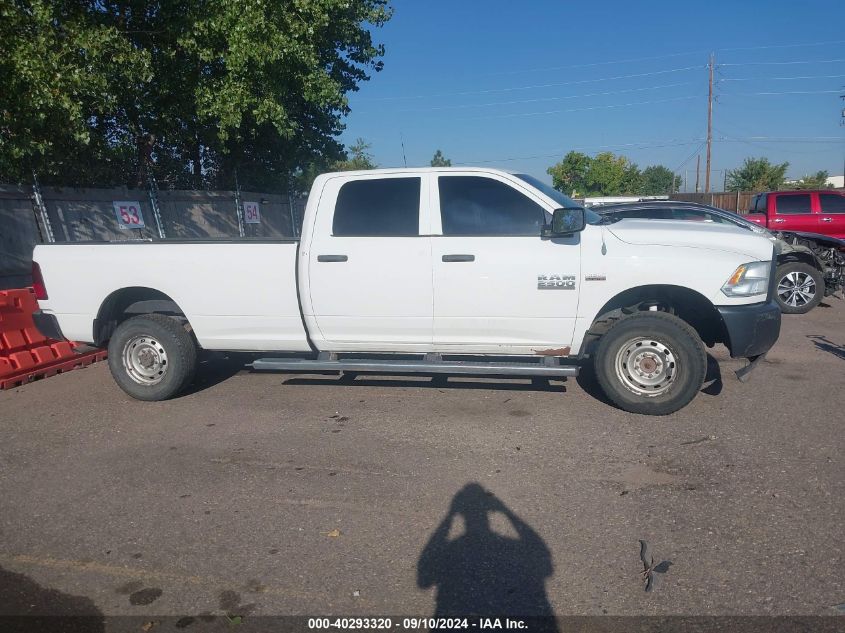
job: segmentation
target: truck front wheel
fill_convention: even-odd
[[[628,412],[651,415],[667,415],[684,407],[694,398],[702,386],[706,375],[707,359],[704,347],[696,331],[681,319],[663,312],[643,312],[620,319],[600,338],[594,359],[595,374],[605,394],[618,407]]]
[[[139,400],[156,401],[168,399],[183,390],[193,379],[197,362],[197,347],[192,336],[178,319],[158,314],[148,314],[131,318],[119,325],[110,340],[108,350],[109,367],[115,381],[129,395]]]
[[[824,294],[824,278],[821,272],[809,264],[798,262],[779,265],[776,270],[776,299],[783,314],[803,314],[809,312],[821,302]]]

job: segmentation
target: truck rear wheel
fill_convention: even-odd
[[[197,346],[192,336],[177,319],[159,314],[148,314],[131,318],[119,325],[110,340],[108,351],[109,368],[117,384],[128,394],[134,398],[147,401],[165,400],[179,393],[192,381],[197,363]]]
[[[783,314],[803,314],[808,312],[818,305],[823,298],[825,285],[822,273],[814,267],[808,264],[799,262],[794,262],[778,266],[776,270],[776,299]]]
[[[594,368],[597,379],[607,397],[618,407],[628,412],[652,415],[667,415],[684,407],[694,398],[702,386],[706,375],[707,359],[704,347],[696,331],[682,320],[670,314],[659,312],[643,312],[626,317],[616,322],[599,341],[594,360]]]

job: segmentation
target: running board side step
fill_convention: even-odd
[[[261,358],[252,362],[252,368],[257,371],[312,372],[367,372],[389,374],[458,374],[478,376],[493,375],[522,376],[578,376],[579,366],[572,365],[549,364],[544,362],[504,362],[421,360],[343,359]]]

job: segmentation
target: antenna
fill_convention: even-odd
[[[404,165],[407,169],[407,162],[405,152],[404,138],[402,133],[400,130],[400,141],[402,149],[403,161]]]

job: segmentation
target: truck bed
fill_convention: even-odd
[[[298,301],[296,275],[297,240],[240,241],[120,242],[37,245],[34,256],[45,278],[50,280],[47,300],[39,301],[41,309],[56,316],[62,332],[69,340],[94,342],[92,315],[97,315],[105,299],[120,289],[132,287],[151,288],[160,291],[177,304],[188,319],[200,345],[210,350],[310,351]],[[61,306],[61,311],[54,311],[53,306]]]

